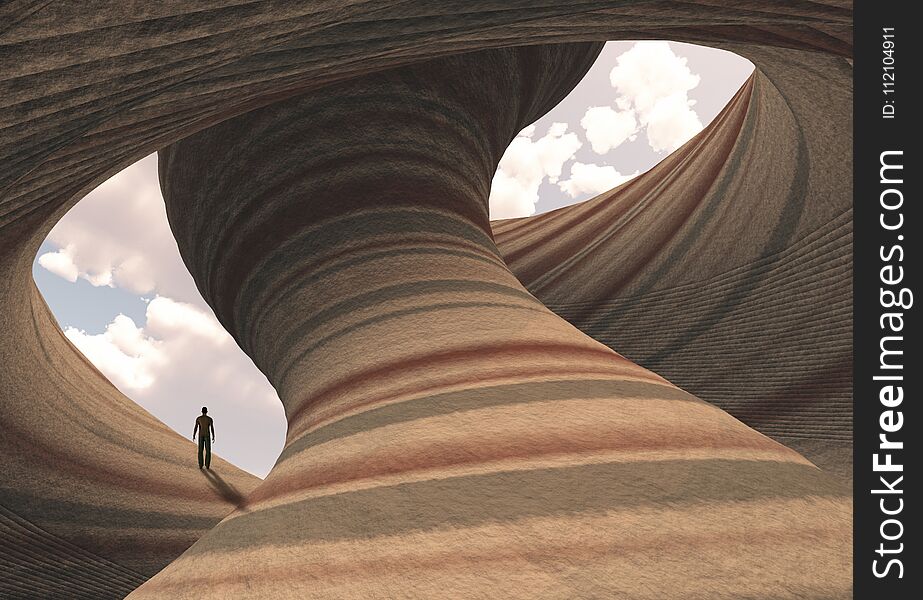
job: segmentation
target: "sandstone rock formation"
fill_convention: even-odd
[[[304,2],[101,3],[97,8],[14,0],[0,7],[0,332],[0,597],[122,597],[202,537],[132,597],[192,597],[203,582],[220,597],[393,596],[648,597],[848,597],[850,586],[849,490],[797,454],[579,332],[536,300],[518,281],[579,327],[827,465],[841,465],[848,424],[849,240],[849,3],[543,2],[487,2],[471,4]],[[207,483],[189,462],[185,442],[117,392],[62,336],[31,280],[32,259],[51,226],[88,190],[148,152],[163,150],[162,179],[172,226],[189,269],[221,321],[279,390],[290,423],[286,449],[262,484],[222,463],[223,487]],[[572,88],[594,56],[595,40],[670,38],[724,47],[752,59],[758,72],[714,125],[654,171],[605,198],[531,221],[497,224],[495,237],[515,276],[494,245],[486,210],[487,185],[506,142]],[[553,233],[578,215],[583,222]]]
[[[544,304],[589,335],[808,457],[816,464],[848,480],[852,477],[852,218],[852,79],[850,66],[839,56],[799,50],[732,47],[760,67],[711,126],[644,176],[590,201],[532,218],[494,223],[495,239],[508,266]]]

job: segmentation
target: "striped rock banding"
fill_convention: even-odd
[[[851,480],[852,464],[852,161],[847,149],[852,145],[852,70],[841,57],[781,49],[736,48],[760,67],[712,125],[645,175],[585,203],[530,218],[495,222],[492,230],[505,261],[532,294],[584,332],[694,394],[717,405],[758,430],[799,451],[823,468]],[[758,160],[772,168],[753,168]]]
[[[248,498],[247,509],[235,512],[134,593],[131,598],[192,596],[198,582],[223,595],[361,597],[492,595],[503,578],[502,596],[558,596],[695,597],[723,591],[730,596],[805,597],[849,593],[849,501],[842,486],[803,458],[586,336],[539,303],[505,266],[494,243],[487,214],[488,187],[500,156],[517,131],[555,104],[588,68],[600,46],[570,44],[464,54],[370,75],[253,111],[177,142],[160,152],[161,182],[172,230],[187,266],[216,315],[278,390],[290,425],[284,450],[271,474]],[[711,145],[732,146],[747,118],[751,91],[747,86],[729,109]],[[627,513],[657,514],[657,522],[635,530],[615,550]],[[729,530],[727,506],[761,533],[747,537]],[[796,504],[812,521],[788,521]],[[652,577],[631,574],[637,564],[651,565]],[[663,549],[673,535],[683,548]],[[721,584],[692,574],[712,572]],[[801,547],[803,530],[815,541]]]
[[[849,180],[830,181],[846,159],[821,145],[848,147],[842,100],[851,48],[850,2],[560,2],[427,4],[411,2],[98,3],[94,6],[14,0],[0,9],[0,395],[0,597],[121,597],[177,556],[232,508],[248,502],[137,593],[175,598],[194,591],[176,585],[207,583],[227,595],[275,597],[338,595],[590,597],[846,597],[849,589],[849,502],[842,487],[798,456],[578,333],[525,292],[489,242],[483,178],[499,157],[485,152],[470,179],[457,175],[470,159],[451,165],[454,176],[440,182],[447,205],[416,205],[426,189],[406,189],[414,210],[353,213],[355,226],[393,226],[384,248],[349,246],[338,259],[406,256],[419,272],[377,271],[375,276],[393,277],[389,319],[376,321],[375,296],[341,298],[344,289],[361,292],[361,264],[335,275],[312,263],[279,278],[291,265],[241,265],[241,270],[280,284],[284,299],[259,299],[253,280],[215,279],[217,295],[208,299],[235,336],[279,387],[293,422],[284,456],[263,485],[227,464],[216,465],[224,484],[202,482],[181,439],[121,395],[63,337],[30,278],[34,254],[54,223],[87,192],[119,170],[157,149],[244,112],[333,85],[356,86],[347,96],[362,98],[375,73],[459,53],[513,46],[627,39],[670,39],[723,47],[750,58],[757,66],[746,108],[756,141],[749,154],[737,154],[738,145],[753,143],[739,133],[733,148],[694,143],[701,167],[722,172],[712,155],[739,156],[748,173],[762,173],[763,198],[782,197],[794,180],[758,157],[790,146],[799,127],[808,151],[807,210],[784,252],[822,246],[840,230],[822,231],[822,210],[848,205]],[[626,343],[573,308],[597,302],[617,320],[627,309],[579,278],[570,252],[558,252],[554,265],[574,287],[574,297],[556,304],[553,293],[522,273],[537,255],[509,262],[536,295],[602,341],[665,372],[778,439],[795,440],[791,419],[762,420],[751,385],[735,407],[730,396],[687,376],[696,348],[685,347],[664,358],[657,357],[671,329],[654,329],[649,349],[628,326]],[[526,101],[519,89],[508,88],[485,115],[475,109],[471,123],[508,119],[477,140],[487,148],[548,108],[586,65],[561,59],[560,70],[535,83],[536,112],[504,115],[506,104]],[[841,339],[852,315],[836,307],[817,343],[835,349],[828,364],[810,363],[838,380],[804,399],[825,412],[843,388]],[[329,289],[312,291],[329,312],[300,314],[301,330],[280,327],[280,311],[303,300],[305,274],[334,278]],[[342,360],[361,367],[362,377],[334,378],[344,365],[317,379],[304,361],[349,346]],[[752,254],[733,260],[698,267],[696,253],[685,254],[682,266],[706,278],[753,264]],[[388,329],[407,319],[423,324],[418,361],[397,351],[409,342]],[[820,456],[841,439],[845,424],[833,436],[809,427],[796,442]],[[245,285],[249,299],[264,303],[259,322],[243,322],[233,295]],[[737,334],[719,320],[692,339],[692,345]],[[798,305],[771,302],[771,288],[755,286],[768,314]],[[537,63],[485,75],[485,81],[528,74]],[[785,262],[779,259],[760,280],[786,280]],[[759,327],[774,320],[737,307],[739,317]],[[649,258],[632,263],[632,272],[657,272]],[[662,288],[653,287],[644,299],[655,313]],[[772,134],[766,114],[780,116],[786,127]],[[831,257],[805,272],[844,267]],[[638,293],[621,274],[616,294]],[[419,221],[419,238],[394,232]],[[679,295],[692,308],[716,301]],[[499,224],[498,241],[505,255],[512,247]],[[274,349],[265,331],[293,346]],[[380,330],[356,349],[357,334]],[[665,166],[643,180],[668,179]],[[784,397],[779,386],[768,385],[769,399]],[[474,110],[452,101],[450,115]],[[733,368],[747,370],[756,363],[737,358]],[[405,235],[407,247],[393,247],[395,235]],[[802,77],[821,87],[798,90]],[[392,171],[389,187],[408,181]],[[312,213],[317,225],[335,217]],[[427,75],[437,88],[444,72]],[[811,251],[794,261],[817,261]]]
[[[0,477],[0,598],[38,597],[98,598],[123,597],[167,564],[239,504],[260,480],[215,457],[213,477],[205,476],[196,468],[194,443],[184,439],[120,393],[66,340],[37,290],[30,285],[18,310],[28,320],[29,330],[6,329],[27,353],[0,355],[3,364],[2,393],[4,402],[0,446],[3,468]],[[0,283],[3,297],[17,297],[6,280]],[[30,398],[29,403],[9,403],[9,399]],[[38,347],[31,347],[22,340],[34,340]]]

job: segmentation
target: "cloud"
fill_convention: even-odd
[[[586,133],[587,138],[594,152],[598,154],[604,154],[617,147],[627,140],[634,140],[639,127],[633,110],[614,111],[610,106],[598,106],[589,108],[580,122]]]
[[[120,390],[183,435],[191,434],[193,419],[204,403],[216,419],[216,428],[229,443],[221,449],[222,456],[257,474],[265,476],[284,442],[285,424],[282,408],[274,389],[236,344],[211,313],[194,305],[159,296],[149,302],[146,313],[146,323],[141,326],[125,315],[117,315],[102,334],[91,334],[72,327],[65,329],[65,336]]]
[[[159,348],[157,341],[146,336],[142,329],[138,328],[132,319],[120,313],[107,327],[104,333],[92,335],[73,327],[69,327],[64,330],[66,337],[101,371],[118,387],[124,391],[140,390],[151,386],[155,380],[154,370],[157,363],[162,363],[165,358]]]
[[[190,304],[182,303],[169,298],[158,296],[150,302],[146,313],[147,323],[146,328],[154,337],[165,338],[180,336],[196,337],[209,344],[218,347],[234,343],[232,338],[212,314],[206,312]]]
[[[39,264],[49,271],[73,283],[77,281],[80,271],[73,260],[72,251],[72,247],[68,246],[55,252],[49,252],[42,255],[38,258]]]
[[[667,151],[671,152],[679,147],[704,128],[697,114],[690,108],[692,103],[684,94],[675,94],[658,100],[647,114],[647,136],[650,147],[658,152]]]
[[[699,85],[700,77],[690,71],[687,65],[687,59],[674,54],[668,42],[639,42],[617,58],[617,63],[610,73],[610,83],[623,98],[622,105],[624,110],[626,99],[643,115],[652,109],[655,104],[662,98],[676,94],[685,94]]]
[[[586,164],[575,161],[571,166],[569,179],[560,181],[557,186],[572,198],[586,194],[593,196],[611,189],[637,176],[639,171],[629,175],[623,175],[613,167],[593,164]]]
[[[610,82],[618,94],[615,100],[616,110],[609,106],[591,107],[580,122],[595,153],[605,154],[625,142],[634,140],[634,135],[644,128],[649,146],[656,152],[673,151],[704,128],[693,107],[694,101],[688,98],[688,92],[699,85],[700,77],[689,69],[686,58],[677,56],[668,42],[637,42],[627,51],[619,55],[610,74]]]
[[[545,136],[534,141],[535,127],[531,126],[523,130],[508,147],[500,161],[498,170],[493,179],[489,201],[491,219],[499,219],[529,216],[535,212],[535,204],[538,200],[538,189],[546,178],[552,183],[556,183],[561,175],[564,164],[573,157],[582,144],[575,133],[567,133],[568,124],[564,123],[553,123]]]
[[[188,369],[190,359],[195,363],[205,361],[214,362],[214,357],[208,357],[208,353],[235,347],[232,339],[212,315],[190,304],[181,303],[159,295],[148,303],[145,327],[138,327],[131,318],[122,314],[117,315],[102,334],[89,334],[72,326],[65,329],[65,334],[83,354],[101,370],[114,384],[125,392],[132,392],[149,388],[171,369]],[[188,352],[198,346],[198,358]]]
[[[167,221],[164,203],[159,189],[156,155],[150,155],[107,180],[78,203],[50,232],[48,240],[60,248],[55,252],[46,253],[39,257],[39,265],[73,283],[78,276],[96,286],[119,287],[140,295],[156,293],[204,306],[193,281],[181,259]]]

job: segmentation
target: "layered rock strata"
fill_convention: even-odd
[[[581,333],[536,300],[507,268],[492,240],[486,200],[498,160],[515,133],[557,102],[579,79],[599,50],[597,45],[564,45],[466,54],[372,75],[258,110],[205,130],[161,151],[161,177],[170,223],[187,266],[219,319],[275,386],[286,409],[290,431],[280,461],[248,501],[131,597],[191,597],[200,584],[224,596],[450,597],[817,597],[849,595],[849,498],[843,486],[795,453]],[[748,111],[731,108],[728,118],[742,122]]]
[[[633,321],[646,319],[637,313],[626,321],[626,305],[591,288],[595,286],[576,276],[572,251],[559,252],[551,268],[559,268],[574,285],[574,296],[562,300],[552,285],[545,286],[526,272],[538,255],[513,257],[520,231],[510,236],[497,225],[497,241],[516,274],[545,302],[584,329],[634,359],[654,367],[768,433],[800,448],[821,465],[832,441],[843,442],[848,428],[842,394],[847,376],[843,366],[852,359],[842,342],[850,326],[849,301],[821,313],[807,302],[801,308],[812,320],[826,322],[825,327],[813,327],[818,355],[829,351],[829,360],[806,359],[815,373],[813,390],[801,380],[790,386],[805,407],[818,402],[816,415],[804,410],[793,420],[765,414],[765,408],[749,409],[751,401],[770,408],[762,393],[780,408],[786,385],[777,379],[780,348],[797,348],[809,339],[796,334],[797,314],[792,294],[808,294],[810,299],[822,297],[815,289],[787,282],[793,276],[807,279],[825,271],[850,269],[841,263],[842,234],[850,225],[826,232],[821,230],[823,215],[852,220],[844,211],[850,191],[848,177],[837,177],[848,163],[849,117],[843,97],[850,83],[847,66],[851,51],[851,3],[838,1],[783,4],[759,0],[729,3],[699,2],[530,2],[511,5],[505,1],[430,4],[399,2],[355,2],[329,1],[229,3],[218,0],[191,4],[169,1],[150,3],[98,2],[89,8],[83,3],[50,3],[16,0],[0,5],[0,262],[0,427],[0,576],[0,597],[120,597],[172,559],[236,505],[257,482],[227,465],[215,465],[227,486],[217,486],[200,480],[196,470],[186,471],[188,449],[185,442],[117,392],[61,334],[31,280],[32,261],[39,246],[54,223],[86,193],[108,177],[151,152],[236,115],[291,97],[401,66],[471,51],[511,46],[624,39],[667,39],[693,42],[726,48],[750,58],[757,66],[745,117],[759,127],[740,131],[736,145],[748,145],[748,135],[763,140],[744,156],[732,150],[726,156],[739,156],[747,168],[737,170],[738,201],[753,196],[767,201],[769,216],[757,216],[757,222],[774,229],[790,220],[779,215],[797,215],[794,226],[782,225],[782,234],[767,239],[764,233],[756,236],[758,247],[738,259],[704,250],[700,243],[692,244],[718,265],[696,264],[696,254],[672,253],[705,280],[684,279],[674,271],[671,276],[691,289],[732,267],[756,275],[733,284],[738,289],[754,288],[747,302],[762,304],[760,311],[732,304],[733,310],[748,324],[769,329],[780,341],[776,347],[760,340],[755,348],[732,341],[737,334],[720,312],[695,313],[701,306],[718,306],[715,295],[700,294],[701,299],[679,289],[677,298],[693,312],[688,325],[673,329],[649,319],[652,345],[646,348]],[[482,544],[454,554],[457,566],[472,557],[495,556],[499,585],[516,586],[517,593],[540,595],[539,586],[547,584],[547,594],[607,595],[613,572],[626,581],[637,581],[638,590],[658,590],[658,582],[672,582],[705,581],[666,566],[684,546],[680,532],[706,539],[710,535],[743,565],[758,571],[757,563],[765,559],[758,548],[777,543],[774,550],[784,556],[789,543],[796,554],[812,547],[840,543],[845,520],[842,492],[825,493],[825,482],[792,484],[782,475],[771,475],[778,493],[769,504],[777,507],[789,493],[794,526],[804,521],[801,538],[774,530],[746,527],[753,521],[748,500],[716,491],[714,499],[700,503],[699,519],[671,520],[668,513],[652,510],[646,497],[674,493],[676,498],[701,498],[683,485],[703,486],[720,479],[737,477],[725,466],[687,478],[685,453],[681,470],[664,478],[647,479],[630,460],[622,477],[574,473],[571,482],[548,484],[555,494],[541,494],[543,483],[516,487],[527,491],[515,501],[499,492],[507,483],[475,488],[489,493],[458,500],[463,507],[476,501],[483,505],[480,536],[465,524],[473,522],[468,509],[439,513],[447,504],[408,504],[403,487],[391,488],[393,502],[378,504],[389,508],[393,531],[440,534],[457,544],[467,531]],[[566,338],[566,343],[592,348],[590,355],[605,365],[604,389],[595,388],[586,400],[606,401],[606,410],[640,391],[609,386],[613,363],[656,387],[657,395],[679,393],[648,372],[614,358],[612,353],[578,335],[536,303],[536,321],[551,339]],[[461,211],[476,230],[486,231],[479,205],[486,163],[472,180],[456,175],[458,203],[450,202],[446,211]],[[543,553],[503,552],[512,536],[532,549],[542,535],[551,549],[558,542],[571,551],[579,546],[588,557],[575,572],[573,565],[554,571],[564,563]],[[653,287],[598,261],[601,272],[620,281],[617,293],[637,293],[654,312],[666,313],[656,294],[666,292],[670,280]],[[332,540],[377,539],[381,553],[394,549],[396,560],[368,563],[369,568],[402,564],[411,569],[428,564],[425,560],[401,562],[401,544],[385,547],[392,538],[377,536],[372,522],[358,518],[353,522],[353,538],[324,533]],[[559,368],[561,359],[552,352],[547,358],[556,364],[544,364],[545,348],[521,365],[521,347],[509,363],[502,351],[494,364],[508,366],[514,377],[532,377],[537,370]],[[450,429],[460,435],[493,423],[502,431],[484,428],[484,448],[494,451],[517,430],[501,427],[523,417],[517,412],[505,420],[472,421],[467,430],[463,424]],[[816,580],[796,584],[799,591],[827,588],[826,596],[836,596],[849,577],[828,586],[828,574],[842,568],[839,554],[834,553],[816,570]],[[482,280],[521,291],[492,249],[484,255],[486,271],[456,278]],[[607,327],[565,304],[598,302],[627,333],[624,342]],[[732,396],[710,381],[720,354],[735,370],[726,382],[744,386],[742,400],[735,407]],[[630,562],[634,551],[664,547],[661,563],[635,563],[629,572],[606,562],[613,553]],[[543,380],[541,393],[522,389],[514,395],[524,399],[588,395],[585,381],[577,390],[562,389],[554,396]],[[815,523],[810,510],[802,510],[804,502],[794,488],[836,505]],[[781,272],[783,259],[765,250],[779,247],[781,254],[802,252],[810,266],[803,272],[787,267]],[[337,556],[349,558],[345,570],[361,564],[360,557],[379,557],[374,548],[358,546],[353,554],[340,545]],[[283,572],[296,565],[307,573],[303,555],[275,553]],[[599,488],[600,497],[613,498],[606,507],[589,501],[592,494],[583,488],[591,480],[615,487]],[[835,415],[837,440],[831,440],[829,431],[813,424],[831,409]],[[726,153],[726,146],[712,148],[697,145],[698,164],[721,170],[716,161],[700,160],[711,152]],[[505,112],[506,103],[523,103],[519,90],[508,89],[501,102],[491,107],[492,112]],[[490,519],[513,505],[520,507],[513,517],[520,529]],[[655,275],[657,259],[632,258],[633,269]],[[776,462],[788,469],[804,464],[793,455],[783,453],[780,461],[759,461],[764,468]],[[822,275],[832,288],[851,295],[842,272],[834,277]],[[263,365],[282,381],[281,372],[303,372],[292,365]],[[665,166],[638,182],[646,187],[672,171]],[[380,353],[403,347],[396,340],[385,337],[379,342]],[[837,239],[828,261],[810,249],[829,246],[831,236]],[[410,547],[425,552],[420,544],[441,542],[425,537],[407,538]],[[603,588],[594,588],[585,575],[598,566]],[[727,540],[740,540],[756,538],[762,543],[739,550]],[[750,576],[747,569],[727,581],[734,591]],[[782,299],[771,297],[770,279],[790,292]],[[803,158],[795,163],[796,177],[783,173],[794,165],[784,155],[786,150]],[[792,212],[775,198],[791,198],[805,206]],[[737,478],[741,485],[734,494],[766,486]],[[674,245],[682,239],[650,231],[648,235]],[[735,424],[727,426],[750,441],[754,432]],[[746,171],[764,174],[743,186],[740,177]],[[744,355],[749,351],[767,352],[771,360],[762,361]],[[559,447],[570,436],[546,436],[552,447]],[[336,589],[337,572],[326,570],[328,589]],[[293,422],[317,418],[310,405]],[[286,404],[292,405],[298,387],[285,387]],[[438,346],[447,340],[437,329],[428,343]],[[605,428],[607,419],[627,418],[625,409],[602,419],[600,426]],[[501,293],[497,304],[526,302]],[[716,568],[717,554],[705,554],[707,568]],[[740,328],[740,340],[754,339],[749,328]],[[713,231],[740,231],[740,225],[727,229],[716,225],[711,217]],[[584,515],[568,522],[555,519],[582,511]],[[775,559],[769,559],[766,572],[780,572]],[[614,536],[604,520],[613,518],[619,533]],[[293,589],[278,587],[274,595],[295,595]],[[581,424],[581,420],[560,419],[556,426]],[[797,419],[810,424],[800,433],[793,428]],[[522,571],[507,571],[505,564],[524,564]],[[696,368],[693,357],[699,350],[705,362]],[[771,277],[760,274],[761,264],[770,264]],[[542,85],[563,86],[565,79],[552,79]],[[603,519],[599,524],[584,520],[589,513]],[[699,193],[699,202],[714,205],[707,194]],[[404,587],[398,595],[413,595],[417,588]],[[680,339],[682,345],[670,351],[665,344]],[[245,582],[244,576],[227,575],[228,581]],[[717,410],[720,422],[737,423]],[[497,331],[519,322],[502,320]],[[498,407],[510,396],[499,390]],[[695,201],[679,202],[694,213]],[[471,377],[468,369],[461,366],[458,377]],[[277,481],[283,481],[287,472],[282,463]],[[738,374],[758,368],[749,380]],[[447,526],[420,527],[420,523],[437,522]],[[748,552],[758,554],[756,562],[747,563]],[[304,523],[293,521],[288,530],[298,530]],[[480,237],[469,244],[491,246]],[[368,472],[385,473],[373,462]],[[451,274],[474,258],[446,270]],[[764,118],[766,113],[780,117],[779,122]],[[634,423],[646,421],[631,411]],[[809,578],[802,568],[795,570],[799,577]],[[696,401],[674,405],[699,407]],[[303,436],[296,430],[290,436],[293,441]],[[616,515],[610,510],[613,503],[621,507]],[[785,111],[778,97],[787,102],[790,113]],[[778,325],[787,320],[792,324],[787,330]],[[567,362],[572,369],[584,359]],[[461,390],[482,399],[485,394]],[[427,196],[421,188],[415,201]],[[808,381],[807,371],[795,376]],[[725,351],[742,348],[738,356]],[[705,569],[703,578],[718,572]],[[517,120],[527,114],[520,106]],[[735,210],[719,202],[720,210]],[[766,153],[767,160],[760,160],[756,153]],[[401,178],[392,172],[392,185]],[[484,459],[473,454],[472,464]],[[652,530],[663,535],[645,537]],[[817,95],[812,107],[809,92]],[[781,132],[770,132],[782,122]],[[417,337],[429,339],[429,330]],[[730,173],[735,162],[723,167]],[[763,378],[770,384],[751,383]],[[511,475],[496,475],[506,482]],[[344,355],[346,362],[360,359]],[[390,577],[401,579],[398,569]],[[784,317],[771,316],[781,309]],[[473,302],[483,302],[472,292]],[[574,550],[574,561],[583,555]],[[238,327],[224,317],[227,326]],[[561,494],[572,487],[573,495]],[[756,211],[763,205],[749,204]],[[767,175],[778,170],[778,178]]]

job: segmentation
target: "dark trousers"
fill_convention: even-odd
[[[210,467],[211,453],[211,440],[209,435],[199,435],[198,442],[198,462],[200,469],[203,465],[203,451],[204,453],[204,465],[207,469]]]

